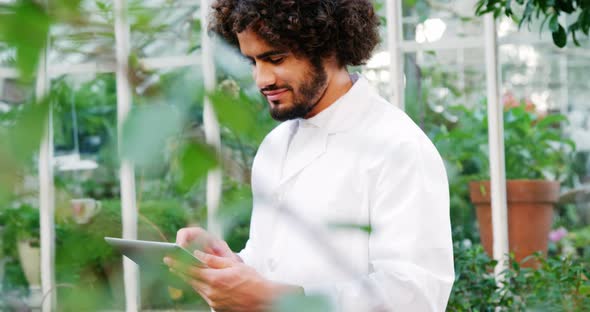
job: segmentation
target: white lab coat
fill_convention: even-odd
[[[364,78],[360,78],[346,94],[321,113],[310,119],[286,121],[275,128],[263,141],[254,160],[252,172],[253,210],[249,240],[239,256],[269,280],[302,286],[307,294],[323,294],[328,296],[338,311],[371,311],[386,307],[386,311],[444,311],[450,294],[454,279],[453,256],[449,210],[449,188],[443,162],[431,141],[405,113],[379,96]],[[347,225],[371,225],[371,234]]]

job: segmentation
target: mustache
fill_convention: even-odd
[[[280,89],[285,89],[293,91],[292,90],[294,89],[290,86],[288,85],[282,86],[273,85],[260,89],[260,92],[272,91]]]

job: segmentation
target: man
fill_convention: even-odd
[[[178,232],[177,243],[185,245],[198,240],[204,248],[194,253],[209,267],[184,267],[168,257],[165,262],[180,275],[217,311],[265,311],[281,295],[291,293],[326,295],[338,311],[441,311],[445,309],[454,279],[447,179],[442,160],[427,136],[401,111],[380,97],[362,77],[348,74],[346,66],[364,64],[378,42],[378,20],[370,0],[219,0],[213,6],[212,29],[236,47],[251,61],[256,84],[268,101],[270,113],[277,120],[284,121],[267,136],[259,148],[252,167],[253,210],[249,242],[239,254],[234,254],[225,243],[200,228],[185,228]]]

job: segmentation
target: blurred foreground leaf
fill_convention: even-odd
[[[252,195],[250,186],[237,183],[236,182],[226,181],[222,198],[221,204],[217,213],[217,219],[221,222],[225,240],[233,250],[240,250],[244,248],[244,244],[249,235],[249,227],[252,209]]]
[[[257,112],[247,103],[251,102],[241,92],[238,97],[224,92],[217,92],[210,95],[211,100],[220,123],[237,135],[242,136],[249,142],[260,142],[265,134],[257,121]]]
[[[370,234],[373,230],[370,224],[365,224],[345,223],[338,223],[334,222],[336,223],[329,223],[329,227],[335,229],[355,230],[359,230],[366,233]]]
[[[129,114],[123,126],[123,141],[121,145],[121,154],[123,158],[132,160],[136,164],[140,166],[147,166],[152,164],[163,155],[168,140],[174,135],[178,134],[182,126],[182,119],[179,112],[173,106],[161,105],[146,105],[144,106],[134,107]]]
[[[47,122],[48,114],[50,106],[48,100],[42,100],[39,104],[32,103],[24,105],[19,113],[15,122],[9,131],[10,141],[10,149],[15,160],[22,162],[26,162],[29,161],[33,154],[38,151],[40,144]]]
[[[14,186],[17,182],[18,177],[22,175],[22,170],[31,165],[33,159],[33,155],[38,152],[48,116],[49,108],[49,101],[46,99],[37,104],[31,103],[22,106],[15,114],[14,121],[0,128],[0,203],[8,198],[14,190]]]
[[[273,311],[280,312],[298,312],[302,311],[309,312],[326,312],[333,311],[333,307],[327,297],[315,295],[308,295],[304,296],[300,295],[288,295],[280,298],[276,304],[273,308]]]
[[[180,176],[179,185],[182,190],[187,191],[191,189],[194,185],[207,175],[208,171],[218,166],[219,163],[217,154],[213,148],[203,143],[192,143],[192,142],[182,146],[178,160],[178,168]]]
[[[39,4],[32,1],[18,1],[13,4],[0,6],[0,40],[5,41],[8,45],[16,48],[17,54],[17,65],[22,75],[26,78],[31,77],[35,71],[38,63],[40,54],[47,42],[49,30],[52,20],[43,7]]]

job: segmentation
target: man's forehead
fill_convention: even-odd
[[[269,44],[265,40],[252,30],[248,29],[241,32],[237,34],[240,50],[242,54],[248,57],[253,57],[267,53],[273,51],[285,51],[285,49],[275,46]]]

